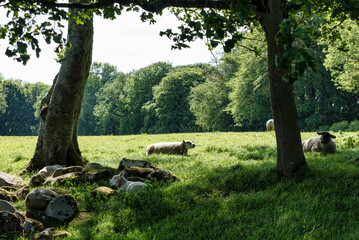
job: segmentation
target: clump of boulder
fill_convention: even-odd
[[[133,191],[140,191],[147,186],[146,182],[165,181],[175,181],[179,178],[167,170],[159,168],[158,166],[148,161],[137,159],[129,159],[123,158],[120,163],[117,169],[106,168],[97,163],[89,163],[85,167],[79,166],[72,166],[68,167],[59,165],[46,166],[38,172],[31,178],[28,187],[21,177],[14,176],[6,173],[0,172],[0,238],[22,233],[29,234],[34,234],[34,239],[51,239],[70,235],[67,232],[58,230],[54,227],[67,224],[73,220],[80,212],[75,198],[65,190],[57,187],[62,185],[70,180],[74,183],[83,183],[88,182],[93,183],[111,179],[110,184],[113,188],[105,186],[101,186],[93,190],[90,194],[95,198],[99,193],[108,198],[115,195],[122,189],[128,192]],[[26,211],[20,211],[16,210],[12,203],[17,201],[25,201]],[[30,188],[35,188],[31,192]]]

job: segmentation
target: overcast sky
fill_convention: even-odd
[[[175,66],[196,63],[209,63],[214,58],[203,41],[198,40],[192,44],[190,49],[176,50],[171,50],[171,40],[164,36],[160,37],[158,32],[171,28],[176,28],[180,25],[175,17],[166,13],[162,16],[156,17],[157,21],[156,25],[140,22],[139,13],[134,13],[126,12],[114,21],[104,19],[96,17],[94,20],[94,34],[93,61],[105,63],[106,62],[116,66],[119,71],[127,73],[132,70],[136,70],[159,61],[171,62]],[[6,56],[5,53],[7,42],[0,40],[0,73],[7,79],[11,78],[18,79],[31,83],[40,82],[51,84],[54,77],[61,66],[53,60],[56,56],[53,51],[54,45],[41,44],[41,51],[39,60],[33,52],[32,57],[26,66],[23,65]]]

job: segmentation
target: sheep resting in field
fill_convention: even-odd
[[[150,144],[146,149],[146,155],[157,154],[161,154],[159,153],[166,154],[187,155],[188,155],[188,149],[194,148],[196,146],[195,145],[192,141],[188,140],[184,140],[181,142],[165,142]]]
[[[117,175],[114,175],[110,181],[109,180],[111,186],[117,186],[121,191],[121,189],[125,191],[126,192],[136,192],[141,191],[148,185],[144,183],[137,181],[136,182],[132,181],[128,181],[124,176],[124,171]]]
[[[269,131],[274,131],[275,130],[274,121],[273,119],[269,119],[266,123],[266,130]]]
[[[303,151],[306,152],[314,151],[317,152],[321,152],[325,154],[330,153],[335,153],[336,149],[336,145],[334,141],[332,139],[336,138],[335,136],[330,134],[329,132],[324,131],[322,132],[317,132],[318,135],[322,135],[320,137],[308,139],[302,142]]]

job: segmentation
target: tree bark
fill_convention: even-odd
[[[276,66],[276,55],[281,56],[284,50],[283,45],[277,42],[275,38],[276,35],[279,31],[279,26],[285,16],[285,12],[282,8],[284,5],[283,0],[275,0],[271,1],[262,1],[266,2],[266,6],[262,6],[263,11],[257,13],[257,15],[260,20],[261,25],[264,30],[266,35],[268,54],[268,70],[270,93],[271,107],[275,125],[275,129],[277,148],[277,160],[276,171],[281,175],[289,179],[300,167],[307,165],[302,148],[299,124],[293,91],[293,84],[284,82],[282,79],[282,73]]]
[[[88,20],[82,25],[77,25],[75,21],[71,19],[69,22],[68,42],[71,44],[71,48],[67,50],[59,71],[55,78],[52,86],[42,101],[41,106],[41,121],[38,139],[34,155],[24,171],[31,171],[43,168],[44,166],[57,164],[69,166],[85,164],[78,145],[77,136],[78,122],[85,88],[91,65],[92,57],[93,35],[93,20]],[[70,10],[71,14],[76,15],[79,10]]]

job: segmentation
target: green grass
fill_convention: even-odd
[[[109,167],[116,168],[123,157],[149,160],[179,176],[182,180],[172,183],[158,183],[138,194],[127,194],[122,192],[108,200],[102,198],[92,199],[89,194],[97,185],[86,184],[78,186],[69,184],[66,188],[75,196],[82,211],[89,215],[82,221],[76,221],[62,228],[73,235],[68,239],[251,239],[359,239],[359,133],[335,133],[338,150],[336,154],[324,155],[317,153],[305,153],[310,170],[289,181],[279,179],[275,173],[276,156],[275,133],[200,133],[155,135],[80,137],[79,142],[84,157],[90,162],[97,162]],[[17,174],[26,166],[35,149],[36,137],[0,137],[0,171]],[[185,139],[194,140],[197,147],[188,151],[191,156],[145,155],[145,148],[150,143],[164,141],[179,141]],[[316,133],[302,133],[302,139],[316,136]],[[17,203],[17,208],[25,208],[24,204]],[[26,175],[23,179],[28,182],[30,177]],[[108,186],[106,182],[101,183]]]

